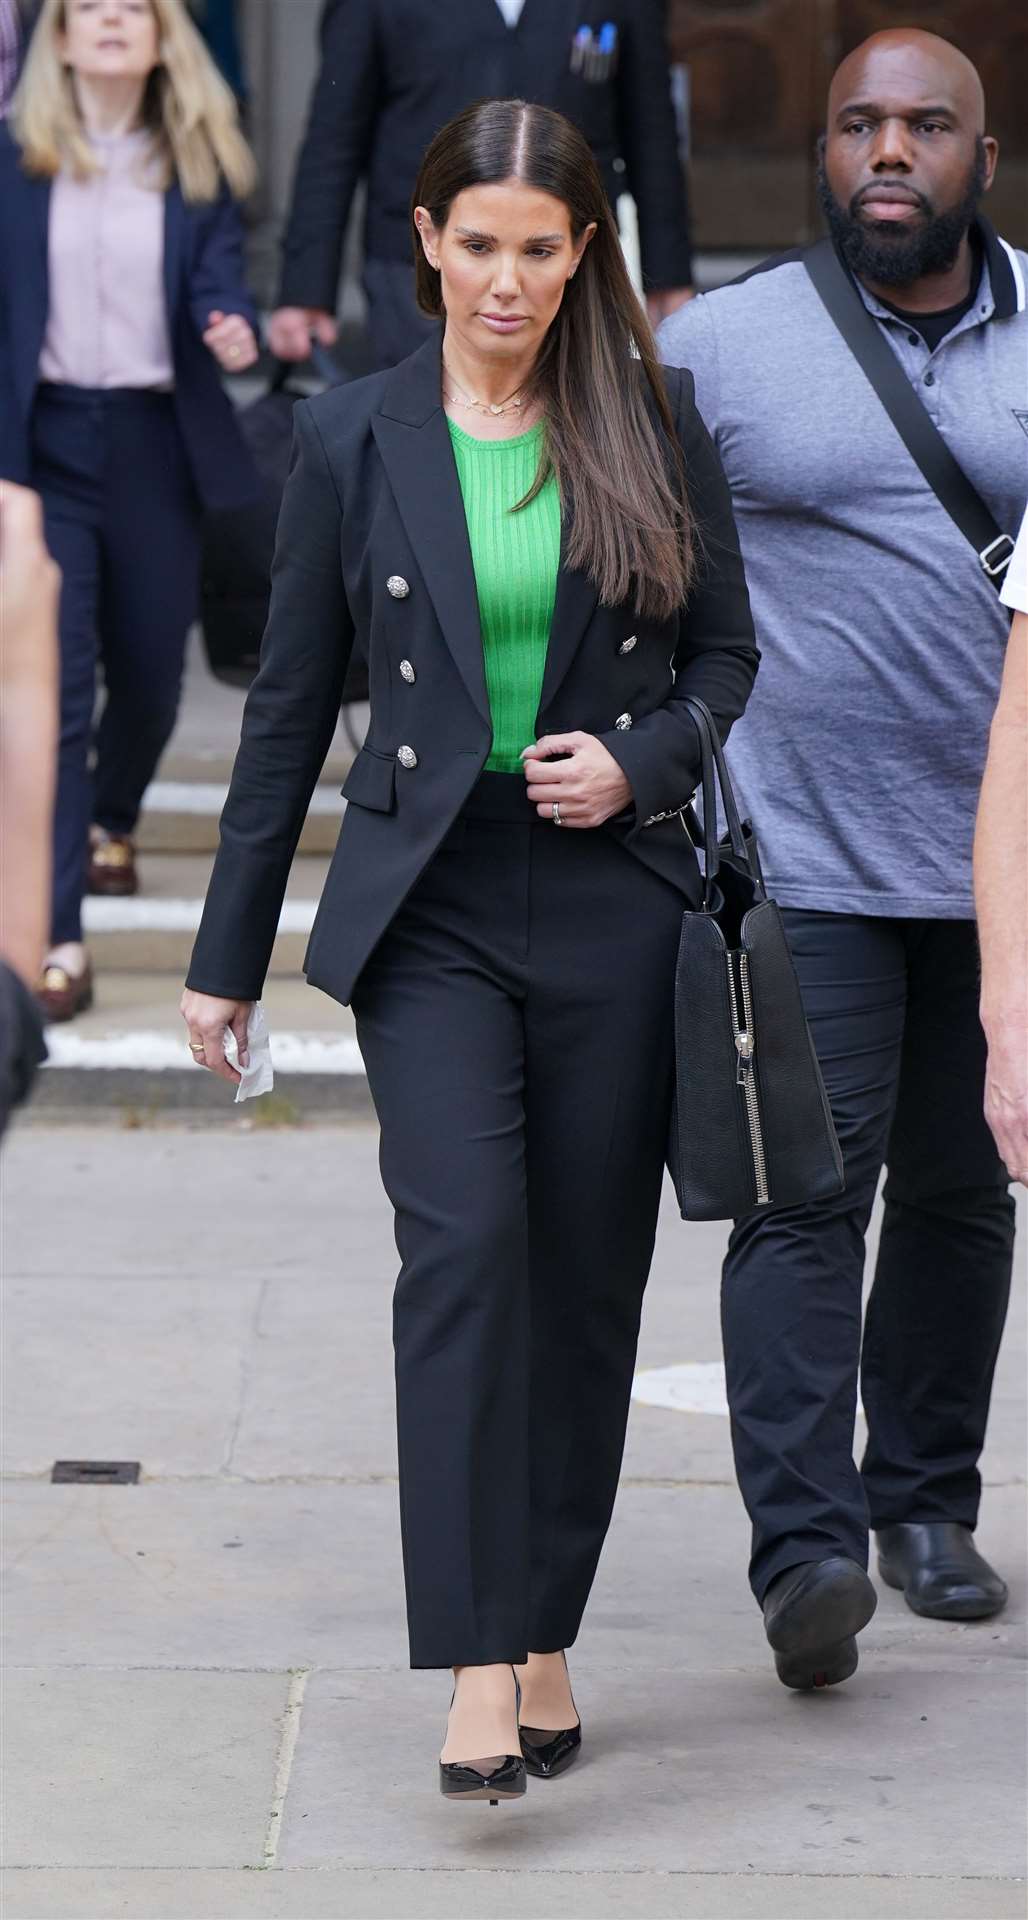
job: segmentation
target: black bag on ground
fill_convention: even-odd
[[[210,515],[205,523],[201,579],[201,620],[209,667],[216,678],[234,686],[248,687],[256,672],[270,598],[270,577],[278,515],[289,467],[293,409],[299,394],[291,384],[292,368],[286,363],[278,362],[267,392],[239,412],[238,423],[260,477],[260,493],[246,506]],[[343,691],[344,704],[368,699],[367,665],[354,655]],[[310,357],[324,386],[339,384],[346,376],[326,351],[315,344]]]
[[[703,702],[686,702],[701,734],[703,825],[683,819],[683,828],[704,847],[704,908],[684,914],[675,981],[675,1087],[668,1160],[682,1216],[692,1220],[736,1219],[758,1207],[796,1205],[838,1194],[844,1186],[843,1163],[779,908],[766,894],[752,829],[741,821],[716,727]],[[724,841],[717,838],[717,788],[728,825]]]

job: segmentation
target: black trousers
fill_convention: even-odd
[[[684,901],[603,831],[563,831],[537,820],[519,776],[487,774],[361,976],[354,998],[358,1035],[382,1129],[381,1162],[402,1263],[394,1309],[401,1517],[412,1665],[420,1667],[515,1661],[574,1642],[612,1511],[624,1443],[642,1299],[652,1255],[671,1095],[673,974]]]
[[[845,1161],[847,1189],[831,1202],[751,1216],[735,1225],[723,1274],[722,1317],[736,1469],[753,1528],[751,1582],[759,1601],[775,1576],[793,1564],[841,1553],[867,1565],[868,1528],[904,1521],[952,1520],[974,1528],[981,1494],[977,1464],[985,1435],[993,1375],[1007,1309],[1013,1255],[1014,1209],[1006,1174],[983,1116],[985,1043],[978,1015],[978,953],[973,922],[897,920],[785,910],[785,921]],[[883,1163],[888,1167],[883,1228],[861,1345],[861,1300],[865,1235]],[[852,1456],[859,1369],[870,1431],[860,1471]]]
[[[48,543],[63,575],[60,613],[61,721],[54,837],[52,941],[79,941],[89,828],[92,821],[112,832],[131,833],[144,795],[175,724],[188,629],[198,610],[200,515],[169,393],[42,386],[33,414],[33,483],[42,494]],[[106,699],[94,742],[97,666],[102,664]]]

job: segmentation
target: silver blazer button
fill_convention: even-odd
[[[412,686],[416,680],[416,675],[415,670],[411,662],[406,659],[402,659],[399,664],[399,669],[400,675],[404,682]]]
[[[400,746],[397,752],[397,759],[402,767],[408,770],[414,770],[418,765],[418,756],[412,747],[406,744]]]
[[[633,723],[631,715],[627,712],[619,715],[614,724],[617,731],[626,731],[630,729]]]
[[[620,655],[626,655],[632,652],[637,644],[637,635],[631,635],[624,640],[619,646],[618,651]]]
[[[410,594],[410,588],[406,579],[402,575],[395,574],[388,577],[386,584],[388,593],[395,599],[405,599]]]

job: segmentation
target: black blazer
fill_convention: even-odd
[[[433,339],[397,367],[296,405],[293,466],[283,501],[260,669],[249,694],[217,854],[187,984],[210,994],[252,1001],[261,994],[295,846],[337,722],[342,685],[356,635],[369,652],[370,732],[342,787],[348,804],[304,963],[308,980],[346,1003],[363,965],[458,814],[482,770],[492,743],[475,580],[462,496],[440,392],[440,345]],[[536,733],[581,729],[598,735],[621,765],[633,788],[634,810],[604,827],[696,905],[700,897],[699,868],[679,820],[647,821],[688,799],[700,779],[696,729],[681,700],[691,693],[707,702],[723,735],[745,706],[759,660],[730,499],[719,461],[694,404],[691,374],[666,371],[707,558],[687,610],[667,622],[639,619],[628,606],[602,608],[591,580],[561,564]]]
[[[412,249],[409,204],[423,153],[438,129],[471,102],[488,97],[521,97],[561,111],[583,132],[597,158],[611,202],[627,188],[637,200],[644,279],[653,289],[689,285],[692,274],[685,189],[671,101],[663,0],[526,0],[517,27],[509,28],[492,0],[329,0],[323,14],[321,66],[299,159],[285,244],[280,304],[335,310],[344,231],[355,186],[363,174],[369,179],[364,244],[368,257],[411,263]],[[618,28],[617,62],[603,78],[589,79],[571,70],[572,38],[580,25],[598,28],[608,20]]]
[[[240,434],[216,364],[201,338],[212,309],[242,314],[256,330],[257,316],[244,284],[241,216],[227,191],[210,206],[187,203],[175,183],[165,195],[164,286],[173,358],[175,411],[200,503],[210,510],[242,505],[258,491],[255,471]],[[0,476],[24,483],[31,482],[31,419],[49,307],[48,235],[51,181],[24,172],[20,151],[9,131],[0,123]]]

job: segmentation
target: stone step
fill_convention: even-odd
[[[269,1025],[275,1084],[272,1094],[235,1105],[232,1087],[192,1063],[178,1006],[182,989],[181,972],[108,971],[98,974],[94,1008],[73,1022],[47,1029],[49,1059],[37,1079],[28,1118],[81,1114],[83,1109],[119,1111],[137,1124],[172,1114],[242,1119],[254,1125],[290,1123],[309,1117],[369,1116],[372,1110],[351,1013],[300,980],[273,971],[267,982],[262,1002]]]
[[[84,932],[97,975],[112,971],[159,972],[184,977],[200,917],[211,865],[210,854],[151,853],[140,860],[141,892],[130,898],[88,896],[84,904]],[[298,974],[327,870],[326,858],[305,853],[294,861],[273,954],[272,967],[275,973]]]
[[[218,846],[218,824],[227,791],[227,778],[162,779],[149,787],[136,836],[139,853],[212,853]],[[344,808],[339,789],[346,770],[341,766],[334,784],[324,780],[315,789],[299,843],[300,855],[329,854],[334,848]]]

